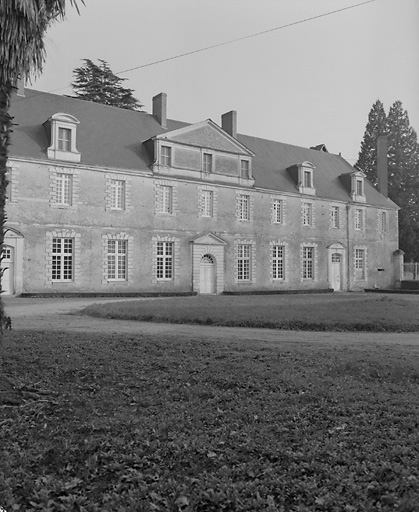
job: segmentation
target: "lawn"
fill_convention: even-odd
[[[230,326],[261,327],[280,329],[354,331],[419,331],[419,295],[402,295],[358,293],[350,294],[329,294],[320,294],[211,296],[175,297],[137,300],[88,306],[82,314],[108,318],[148,321]]]
[[[5,336],[4,371],[18,384],[22,396],[20,405],[0,407],[0,508],[10,511],[82,511],[86,512],[153,511],[193,512],[244,511],[334,511],[338,512],[385,511],[413,512],[418,510],[419,469],[419,346],[368,344],[368,333],[364,344],[307,343],[212,340],[210,328],[204,328],[201,336],[100,334],[13,331]]]

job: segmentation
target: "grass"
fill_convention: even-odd
[[[414,512],[417,508],[419,477],[419,431],[418,426],[419,346],[354,344],[350,345],[244,341],[215,341],[210,338],[210,329],[204,329],[200,338],[174,335],[112,335],[76,333],[7,332],[4,370],[24,389],[50,390],[43,393],[27,393],[20,407],[0,407],[0,506],[9,511],[82,511],[86,512],[151,511],[196,512],[223,511],[345,511],[384,511]]]
[[[359,294],[290,295],[248,296],[204,296],[150,299],[88,306],[82,314],[106,318],[148,321],[248,327],[262,327],[278,329],[287,329],[327,331],[383,331],[404,332],[419,331],[419,296],[404,296],[359,293]]]

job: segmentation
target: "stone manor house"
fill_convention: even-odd
[[[210,119],[194,124],[167,119],[165,93],[154,96],[152,114],[131,111],[23,88],[13,98],[11,113],[15,123],[8,166],[7,219],[2,265],[4,269],[3,288],[6,294],[37,293],[165,293],[188,292],[207,293],[331,289],[338,291],[395,287],[400,279],[400,252],[398,248],[398,208],[386,195],[386,168],[381,173],[380,192],[359,172],[340,156],[329,153],[324,145],[311,148],[300,147],[237,133],[237,115],[235,110],[222,115],[221,126]]]

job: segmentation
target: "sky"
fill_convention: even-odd
[[[80,14],[67,2],[67,17],[49,30],[45,39],[47,55],[42,75],[32,80],[31,88],[56,94],[72,94],[73,69],[83,65],[83,59],[105,60],[116,75],[127,79],[124,83],[144,105],[143,110],[151,112],[152,97],[164,91],[168,96],[168,118],[194,123],[210,119],[220,125],[222,113],[236,109],[239,133],[306,147],[325,144],[330,153],[340,154],[352,164],[356,162],[371,107],[377,99],[382,101],[387,112],[394,101],[400,100],[409,117],[411,126],[419,132],[419,0],[117,0],[85,0],[85,6],[78,0]],[[196,51],[212,46],[217,46],[204,51]]]

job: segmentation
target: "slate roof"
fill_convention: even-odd
[[[163,129],[154,116],[144,112],[137,112],[38,91],[31,89],[25,89],[25,97],[16,96],[12,102],[11,113],[17,126],[14,126],[9,152],[11,156],[46,159],[46,148],[49,146],[43,124],[51,115],[61,112],[75,116],[80,122],[77,128],[77,148],[82,156],[82,163],[86,165],[133,170],[148,170],[151,163],[150,159],[142,143],[156,135],[190,125],[191,124],[167,119],[167,129]],[[314,180],[316,196],[338,201],[350,201],[349,193],[340,179],[340,175],[354,172],[354,168],[340,156],[321,151],[239,134],[236,138],[255,154],[252,167],[256,187],[280,192],[297,193],[296,184],[287,168],[308,161],[315,165]],[[366,203],[379,207],[398,208],[393,202],[380,194],[369,182],[365,180]]]

